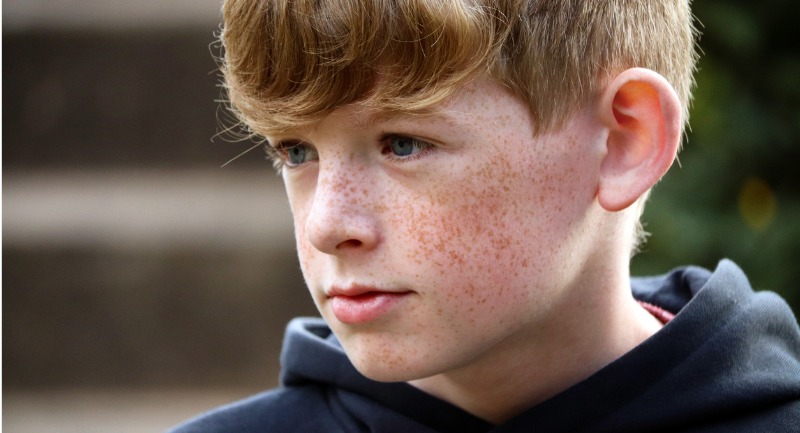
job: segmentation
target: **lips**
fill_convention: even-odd
[[[374,321],[386,315],[399,306],[412,292],[408,291],[386,291],[364,286],[351,286],[347,288],[333,288],[328,294],[329,304],[332,314],[341,322],[347,324],[360,324]]]

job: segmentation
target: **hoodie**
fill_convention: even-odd
[[[772,292],[754,293],[741,269],[728,260],[722,261],[713,273],[697,267],[679,268],[663,276],[631,279],[634,298],[676,315],[655,335],[585,380],[499,425],[493,425],[405,383],[378,383],[360,375],[350,363],[337,339],[321,319],[294,319],[288,326],[281,358],[281,387],[212,411],[175,428],[171,433],[356,432],[410,433],[615,432],[800,432],[800,335],[796,319],[784,301]]]

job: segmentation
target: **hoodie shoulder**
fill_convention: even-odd
[[[281,381],[282,386],[209,411],[176,427],[167,433],[259,433],[306,432],[344,432],[337,417],[336,408],[329,405],[333,389],[330,384],[308,376],[325,364],[341,364],[343,353],[334,340],[329,339],[331,332],[320,318],[299,318],[291,321],[287,328],[281,362],[283,366]]]
[[[678,315],[658,333],[622,359],[629,371],[638,371],[637,378],[647,384],[628,405],[607,418],[603,431],[651,431],[655,425],[667,431],[738,432],[761,431],[779,432],[800,431],[800,330],[796,319],[788,305],[775,293],[753,290],[743,271],[730,260],[722,260],[713,273],[696,267],[681,268],[663,276],[633,281],[633,292],[636,297],[663,307]],[[632,365],[624,362],[632,359],[637,360]],[[620,425],[634,426],[624,430]]]
[[[281,388],[265,392],[213,410],[187,421],[171,430],[167,433],[259,433],[268,432],[272,433],[293,432],[330,432],[335,433],[344,432],[328,409],[324,390],[316,387],[307,386],[287,389]]]

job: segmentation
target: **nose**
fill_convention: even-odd
[[[373,200],[372,186],[365,177],[356,176],[353,171],[341,170],[331,170],[325,173],[320,172],[315,193],[305,225],[307,240],[318,250],[329,255],[341,255],[349,252],[370,250],[378,244],[380,237],[379,220]]]

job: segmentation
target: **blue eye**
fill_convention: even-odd
[[[289,167],[293,167],[298,166],[310,161],[317,160],[318,156],[316,151],[313,147],[301,142],[295,142],[293,143],[281,143],[276,147],[284,163]]]
[[[400,157],[406,157],[414,155],[431,147],[432,145],[424,141],[411,137],[400,135],[389,135],[386,139],[386,147],[383,153],[390,153],[395,156]]]

